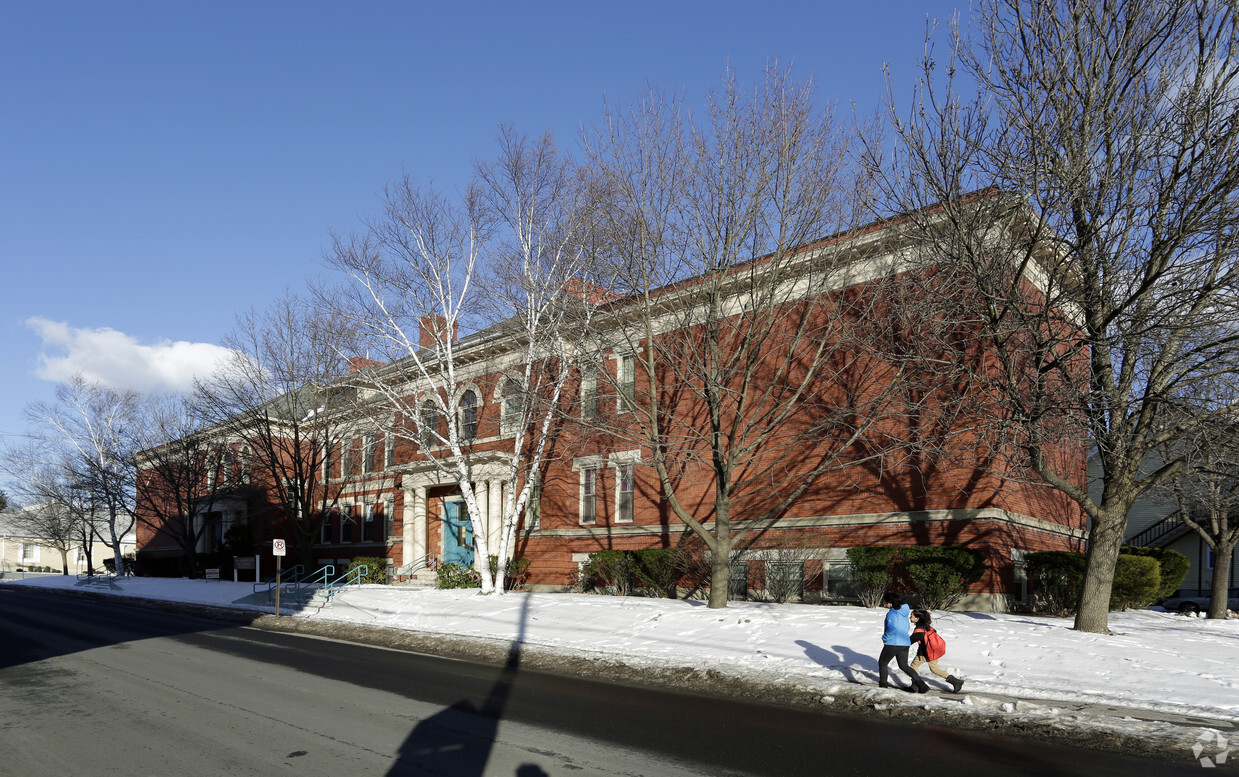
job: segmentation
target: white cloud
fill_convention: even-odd
[[[79,372],[89,379],[111,387],[144,391],[188,391],[195,377],[205,376],[215,369],[231,352],[214,344],[164,341],[145,345],[130,335],[108,328],[89,329],[72,327],[67,324],[33,316],[24,322],[43,340],[36,377],[52,381],[63,381]]]

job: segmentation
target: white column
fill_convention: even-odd
[[[488,527],[488,542],[493,554],[497,556],[499,552],[499,546],[503,516],[502,499],[502,480],[491,480],[488,485],[488,499],[489,505],[488,509],[490,520]]]
[[[415,506],[414,502],[415,498],[413,490],[403,489],[402,528],[401,544],[402,550],[402,566],[409,563],[418,556],[415,555],[414,510]]]
[[[427,488],[423,486],[414,488],[413,523],[414,529],[413,558],[419,558],[430,552],[429,543],[429,533]]]

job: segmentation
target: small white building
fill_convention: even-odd
[[[32,534],[12,512],[0,513],[0,577],[19,572],[50,570],[57,573],[62,572],[62,557],[58,550]],[[69,574],[84,574],[88,571],[85,551],[80,542],[70,547],[67,558]],[[103,569],[105,559],[112,558],[112,551],[106,544],[96,541],[92,546],[91,556],[95,569]],[[132,554],[136,547],[136,534],[131,533],[122,539],[123,554]]]

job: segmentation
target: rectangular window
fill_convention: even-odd
[[[581,369],[581,414],[584,419],[592,419],[597,417],[597,364],[593,362],[586,362]]]
[[[353,534],[352,530],[354,521],[352,508],[349,507],[346,512],[341,514],[340,521],[340,543],[349,543],[353,541]]]
[[[856,579],[855,569],[851,564],[841,563],[830,563],[825,566],[823,574],[823,584],[825,596],[832,599],[854,599],[860,596],[860,586]]]
[[[385,436],[385,446],[383,468],[388,468],[394,465],[395,461],[395,434],[390,431]]]
[[[596,506],[597,468],[583,468],[581,472],[581,489],[579,515],[579,522],[584,525],[592,525],[596,523]]]
[[[393,502],[390,499],[382,503],[382,513],[381,517],[384,527],[384,533],[386,537],[390,537],[394,536],[395,527],[393,518],[394,518]]]
[[[336,512],[332,511],[324,515],[320,527],[320,543],[327,544],[331,542],[332,526]]]
[[[31,543],[19,543],[20,561],[27,563],[34,563],[39,561],[39,546]]]
[[[617,466],[616,501],[616,523],[627,523],[633,521],[633,486],[634,464],[622,464]]]
[[[340,463],[341,467],[340,478],[349,478],[353,473],[353,439],[347,437],[342,440],[341,446]]]
[[[321,451],[322,458],[320,478],[322,482],[326,483],[332,476],[331,448],[330,444],[324,444]]]
[[[367,434],[364,439],[364,456],[363,465],[365,473],[373,473],[376,468],[376,442],[374,434]]]
[[[375,541],[375,503],[363,504],[362,539],[363,542],[371,542]]]
[[[540,529],[540,503],[541,493],[540,480],[536,476],[531,485],[527,502],[525,508],[525,515],[524,522],[526,530],[536,530]]]
[[[635,400],[635,355],[629,354],[621,357],[619,363],[619,372],[618,376],[620,393],[619,402],[619,409],[623,410],[630,406]]]

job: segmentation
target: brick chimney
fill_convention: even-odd
[[[564,283],[563,290],[568,294],[584,301],[591,305],[597,306],[618,299],[619,295],[603,287],[580,278],[571,278]]]
[[[379,365],[383,363],[363,357],[351,357],[347,359],[349,366],[349,375],[372,366]]]
[[[445,339],[447,327],[447,317],[435,314],[428,314],[421,317],[420,322],[420,329],[419,346],[423,348],[432,347]],[[453,322],[451,337],[451,341],[456,341],[459,327],[459,322]]]

